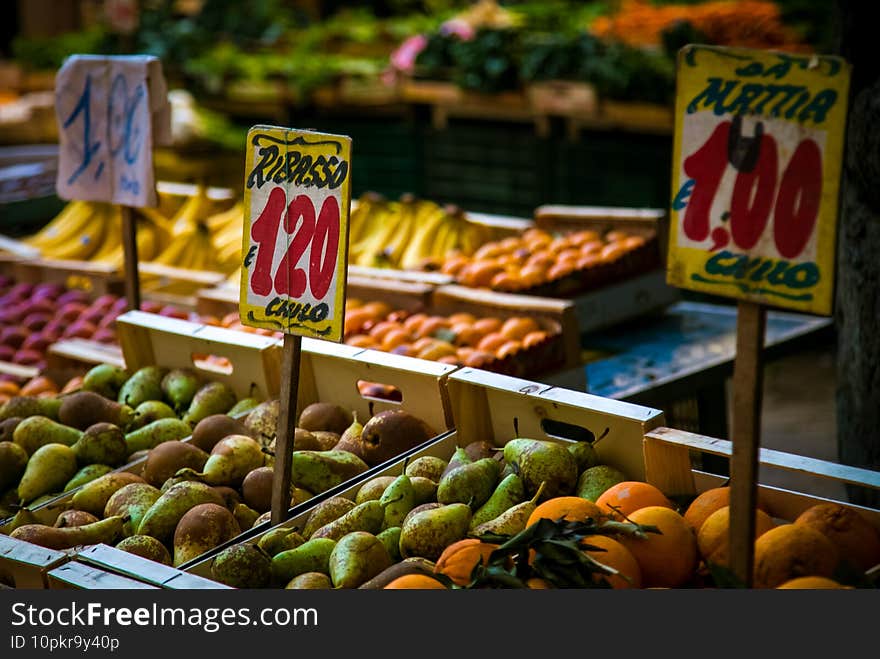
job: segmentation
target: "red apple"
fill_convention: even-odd
[[[17,297],[20,299],[24,299],[30,296],[34,288],[34,284],[23,282],[14,285],[10,288],[7,294]]]
[[[34,312],[43,312],[51,314],[56,312],[57,306],[54,301],[46,298],[32,298],[24,302],[23,301],[19,307],[19,312],[24,316],[28,315]]]
[[[190,320],[190,315],[188,311],[178,308],[172,305],[166,305],[159,310],[158,314],[163,316],[185,320]]]
[[[0,344],[0,361],[11,361],[16,351],[13,347],[4,344]]]
[[[60,337],[68,327],[69,323],[55,317],[46,324],[42,330],[44,333],[56,335]]]
[[[63,328],[50,328],[48,324],[40,333],[43,336],[52,343],[58,341],[61,337],[63,333]]]
[[[25,316],[21,324],[26,329],[32,332],[36,332],[41,330],[52,320],[52,316],[48,313],[37,311]]]
[[[78,289],[72,289],[61,294],[56,300],[60,307],[61,306],[69,302],[76,302],[84,305],[85,307],[90,302],[89,297],[87,293]]]
[[[12,347],[17,350],[28,336],[28,332],[19,326],[11,326],[3,329],[0,333],[0,344]]]
[[[92,307],[89,307],[78,316],[77,320],[87,321],[97,326],[103,318],[107,315],[107,311],[100,309],[96,309]]]
[[[16,351],[11,362],[22,365],[34,365],[44,360],[44,358],[42,353],[35,350],[27,349],[23,349]]]
[[[35,333],[28,335],[28,336],[21,345],[21,350],[34,350],[44,354],[46,350],[53,342],[50,338],[42,333]]]
[[[115,328],[116,320],[120,313],[111,309],[111,310],[106,313],[97,324],[98,328]]]
[[[113,304],[110,309],[118,313],[122,313],[128,310],[128,300],[124,297],[119,297]]]
[[[159,313],[164,306],[162,303],[151,300],[143,300],[141,303],[141,311],[152,313]]]
[[[94,299],[91,304],[91,308],[97,309],[108,310],[112,308],[117,301],[118,297],[112,294],[103,294]]]
[[[87,309],[87,305],[80,302],[67,302],[60,307],[56,317],[57,320],[64,322],[71,322],[75,320]]]
[[[98,328],[94,324],[87,321],[79,320],[75,320],[62,335],[65,338],[91,338]]]
[[[54,300],[56,298],[65,292],[64,286],[55,282],[45,282],[36,285],[31,293],[31,297],[48,297]]]
[[[109,328],[98,328],[91,338],[95,341],[100,343],[109,344],[116,343],[117,339],[116,332]]]

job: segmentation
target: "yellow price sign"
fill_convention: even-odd
[[[343,332],[351,192],[350,188],[351,138],[344,136],[267,126],[255,126],[248,132],[244,197],[243,267],[240,288],[240,316],[243,324],[304,336],[341,341]]]
[[[688,45],[679,52],[677,67],[677,95],[667,282],[678,287],[829,316],[833,306],[838,198],[850,74],[849,64],[837,57],[793,54],[745,49]]]

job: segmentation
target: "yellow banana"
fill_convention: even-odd
[[[52,259],[69,260],[88,260],[98,249],[103,239],[108,224],[106,208],[103,208],[93,215],[89,221],[79,227],[77,233],[62,243],[42,250],[44,257]]]
[[[207,188],[203,185],[198,185],[196,193],[185,202],[172,219],[172,236],[175,237],[184,234],[190,229],[194,227],[197,222],[204,219],[209,216],[212,202],[207,198]]]
[[[406,269],[414,269],[419,267],[426,259],[436,255],[437,231],[444,222],[445,216],[443,209],[435,205],[433,209],[429,209],[430,213],[418,213],[416,219],[416,225],[413,230],[414,234],[399,260],[399,267]]]
[[[81,236],[94,217],[105,208],[107,204],[74,201],[69,203],[63,211],[38,232],[24,240],[25,243],[42,251],[51,250],[55,248],[62,248],[71,241]]]

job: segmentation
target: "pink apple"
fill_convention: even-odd
[[[50,314],[55,312],[57,307],[53,300],[45,298],[32,298],[23,302],[19,306],[19,313],[25,316],[35,312],[44,312]]]
[[[103,294],[94,299],[91,304],[91,308],[97,309],[108,310],[112,308],[117,301],[117,296],[112,294]]]
[[[109,344],[116,343],[117,339],[116,332],[109,328],[98,328],[91,338],[95,341],[100,343]]]
[[[80,302],[75,302],[71,301],[63,304],[59,309],[56,319],[63,322],[71,322],[75,320],[87,309],[87,305]]]
[[[122,313],[128,310],[128,302],[127,298],[123,297],[119,297],[115,301],[111,307],[111,311]]]
[[[56,300],[60,307],[61,306],[70,302],[76,302],[86,306],[90,301],[87,293],[78,289],[72,289],[61,294]]]
[[[94,324],[87,321],[79,320],[75,320],[65,331],[62,336],[65,338],[91,338],[98,328]]]
[[[11,326],[3,329],[0,333],[0,344],[10,346],[16,349],[20,348],[20,347],[28,335],[28,332],[19,326]]]
[[[16,351],[13,347],[5,344],[0,344],[0,361],[11,361]]]
[[[97,324],[98,328],[115,328],[116,320],[121,313],[111,310],[107,312]]]
[[[78,316],[77,320],[87,321],[97,326],[103,318],[107,315],[107,311],[100,309],[89,307]]]
[[[37,351],[44,354],[46,350],[53,342],[49,337],[41,333],[35,333],[28,335],[21,346],[22,351],[28,349]]]
[[[141,306],[140,310],[145,312],[152,313],[159,313],[164,305],[159,302],[151,300],[144,300],[141,302]]]
[[[56,282],[45,282],[36,285],[31,293],[31,297],[50,297],[51,299],[55,299],[65,292],[64,286]]]
[[[13,355],[12,362],[21,365],[34,365],[44,360],[43,353],[30,349],[20,349]]]
[[[32,332],[36,332],[41,330],[52,320],[52,316],[46,312],[36,311],[25,316],[21,323],[24,328]]]

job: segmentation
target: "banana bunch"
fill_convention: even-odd
[[[461,209],[451,206],[443,207],[431,201],[418,199],[411,195],[403,195],[399,201],[390,201],[368,192],[360,199],[351,213],[349,243],[349,263],[363,266],[419,269],[442,262],[449,253],[456,251],[469,256],[481,245],[493,238],[491,227],[469,220]]]
[[[242,251],[242,238],[244,223],[244,210],[243,201],[239,200],[230,209],[214,215],[206,220],[206,224],[211,231],[213,244],[220,272],[231,273],[241,266]]]
[[[24,243],[39,250],[43,258],[69,260],[87,260],[104,248],[106,241],[112,242],[114,228],[119,231],[120,220],[111,203],[80,201],[76,200],[67,204],[62,211],[38,232],[23,239]]]

